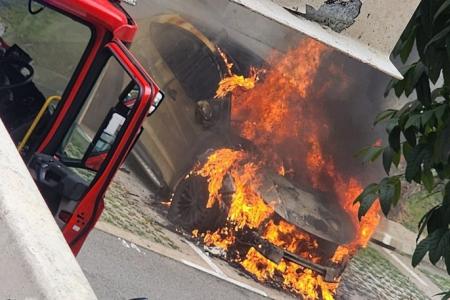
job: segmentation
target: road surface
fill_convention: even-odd
[[[116,237],[95,229],[89,237],[77,258],[81,266],[99,299],[129,299],[139,297],[146,297],[151,300],[162,299],[166,300],[177,299],[183,300],[193,299],[197,300],[206,299],[265,299],[258,295],[212,276],[160,255],[135,246]]]

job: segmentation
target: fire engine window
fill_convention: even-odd
[[[176,78],[180,83],[184,91],[192,100],[196,101],[213,98],[215,94],[217,86],[221,79],[221,75],[220,67],[215,58],[215,56],[205,44],[192,33],[183,29],[170,24],[153,24],[151,30],[152,37],[158,51]]]
[[[93,180],[95,172],[99,171],[121,132],[122,128],[130,114],[131,110],[139,97],[140,92],[139,88],[136,84],[114,57],[110,59],[96,83],[85,103],[72,127],[64,139],[57,154],[63,163],[72,168],[82,177],[89,182]],[[90,176],[87,176],[88,169]]]
[[[91,30],[86,26],[66,16],[47,7],[37,14],[30,14],[28,10],[28,0],[0,0],[0,59],[14,56],[26,62],[34,69],[33,82],[39,91],[46,97],[54,95],[62,95],[78,64],[91,38]],[[12,67],[9,73],[0,75],[8,77],[10,81],[15,81],[21,76],[20,69],[15,74]],[[33,8],[38,9],[41,5],[33,2]]]

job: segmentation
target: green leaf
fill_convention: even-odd
[[[441,300],[449,300],[450,298],[450,291],[448,292],[443,292],[433,295],[436,296],[442,296]],[[447,269],[449,269],[448,266]],[[450,276],[450,273],[449,274]]]
[[[400,57],[403,63],[407,63],[406,62],[411,52],[414,45],[415,40],[416,36],[417,25],[415,25],[411,30],[407,38],[402,45],[402,47],[399,54],[400,54]]]
[[[441,300],[449,300],[450,298],[450,292],[441,292],[443,293],[439,293],[433,296],[442,296]],[[448,266],[447,269],[449,270]],[[449,274],[450,276],[450,273]]]
[[[396,154],[396,152],[390,146],[386,146],[383,152],[383,156],[382,161],[383,159],[383,165],[384,169],[388,176],[390,173],[391,165],[392,165],[394,157]]]
[[[398,203],[400,199],[401,195],[401,182],[400,177],[396,176],[397,177],[392,178],[392,182],[394,186],[395,192],[393,200],[392,199],[393,206],[396,206]]]
[[[380,186],[376,183],[371,183],[373,184],[368,185],[354,201],[353,204],[357,204],[357,203],[362,201],[363,198],[369,194],[374,194],[378,193],[379,187]]]
[[[399,119],[397,118],[391,118],[393,119],[389,119],[386,125],[386,131],[388,134],[391,133],[392,130],[399,126]]]
[[[436,83],[440,76],[443,68],[444,59],[446,55],[444,50],[437,49],[433,46],[434,47],[430,47],[424,60],[427,65],[428,69],[428,75],[430,79],[433,84],[437,84]]]
[[[416,114],[409,117],[404,127],[406,129],[407,129],[413,126],[418,129],[420,128],[421,122],[421,116],[420,114]]]
[[[427,230],[429,234],[433,234],[435,232],[439,230],[446,229],[448,228],[448,221],[445,217],[446,213],[446,208],[441,205],[439,205],[437,209],[433,211],[432,215],[429,219],[427,223]]]
[[[415,147],[417,143],[417,134],[418,130],[415,127],[411,127],[403,131],[403,134],[406,140],[410,146]]]
[[[429,258],[431,263],[434,265],[438,262],[444,253],[445,250],[448,250],[450,241],[449,235],[449,231],[445,229],[440,229],[436,231],[431,235],[433,237],[430,241]]]
[[[385,90],[384,95],[385,98],[388,97],[390,92],[395,85],[399,80],[397,79],[391,79],[388,84]]]
[[[433,148],[432,158],[434,163],[447,163],[450,153],[450,124],[437,133],[436,138],[434,141]]]
[[[447,105],[446,104],[442,104],[440,105],[434,109],[435,114],[438,121],[442,123],[444,122],[443,117],[447,109]]]
[[[394,183],[390,181],[390,178],[385,178],[380,182],[379,189],[379,199],[383,213],[387,216],[391,208],[392,204],[394,201],[396,194],[396,189]]]
[[[393,53],[394,56],[397,57],[405,46],[406,41],[412,36],[410,35],[415,36],[416,28],[418,27],[418,23],[416,18],[417,14],[417,12],[413,17],[412,19],[407,25],[399,40],[394,48]]]
[[[401,157],[401,151],[397,152],[396,152],[393,158],[393,164],[398,168],[400,163]]]
[[[414,101],[409,102],[404,105],[396,114],[397,117],[399,117],[409,113],[409,112],[413,111],[418,108],[421,104],[418,100],[414,100]]]
[[[399,126],[396,126],[390,131],[389,136],[389,144],[392,149],[396,152],[399,152],[401,149],[401,144],[400,137],[401,131]]]
[[[447,26],[432,38],[426,45],[424,49],[425,54],[426,53],[432,45],[446,38],[447,36],[450,32],[450,26]]]
[[[407,143],[403,143],[403,154],[405,158],[405,159],[408,163],[411,159],[412,153],[414,149],[415,148]]]
[[[432,96],[432,101],[435,101],[437,98],[442,97],[446,89],[444,88],[438,88],[432,91],[432,93],[431,98]]]
[[[425,74],[426,70],[426,68],[422,62],[418,62],[415,66],[410,69],[407,74],[406,81],[404,88],[405,94],[408,98],[409,97],[415,88],[420,78]]]
[[[412,257],[412,266],[415,267],[422,261],[428,251],[429,251],[430,243],[428,239],[429,238],[425,238],[417,245]]]
[[[416,43],[418,52],[420,57],[424,57],[425,55],[425,54],[424,50],[426,45],[429,40],[429,38],[423,29],[422,27],[420,31],[419,29],[416,34]],[[419,26],[421,26],[420,24]]]
[[[424,34],[427,40],[431,38],[433,33],[433,24],[432,22],[434,14],[435,1],[430,1],[424,5],[419,5],[419,10],[421,11],[421,15],[418,19],[422,27],[423,34]]]
[[[416,239],[416,243],[418,242],[424,230],[429,222],[430,218],[432,218],[435,211],[439,209],[440,207],[441,206],[436,206],[431,209],[423,216],[419,222],[418,229],[418,234]]]
[[[441,180],[445,180],[449,178],[450,178],[450,165],[448,164],[446,165],[438,165],[436,170],[438,170],[438,175]]]
[[[443,205],[446,207],[450,206],[450,182],[448,182],[445,187],[443,194]]]
[[[433,19],[433,23],[435,23],[438,18],[450,7],[450,0],[445,0],[434,15]]]
[[[377,198],[377,195],[375,194],[368,194],[362,198],[360,202],[360,206],[358,212],[358,218],[360,222],[362,218],[364,216],[365,216],[368,211],[372,206],[374,202]]]
[[[443,70],[444,86],[447,90],[442,96],[448,100],[449,100],[449,96],[448,89],[450,86],[450,37],[448,37],[446,41],[447,55],[444,60]]]
[[[421,170],[421,166],[427,154],[427,149],[426,151],[427,146],[423,144],[420,144],[415,147],[414,148],[411,154],[409,155],[406,168],[405,175],[406,180],[409,182],[416,179],[419,174],[420,176]]]
[[[421,116],[421,124],[424,126],[426,126],[431,119],[432,121],[432,119],[434,115],[434,111],[432,110],[430,111],[425,111]]]
[[[428,169],[423,171],[422,174],[421,180],[426,189],[430,192],[434,189],[434,177],[432,171]]]
[[[379,189],[379,185],[375,183],[371,183],[373,184],[368,185],[360,195],[355,199],[354,204],[358,203],[360,204],[358,212],[358,217],[360,221],[363,216],[364,216],[373,204],[374,202],[377,198],[378,191]]]
[[[446,251],[444,255],[445,264],[446,266],[447,272],[450,276],[450,251]],[[448,294],[449,298],[446,299],[450,299],[450,291]]]
[[[399,97],[402,95],[405,89],[406,80],[402,80],[400,81],[396,81],[393,85],[393,86],[395,93],[396,96]]]
[[[370,161],[371,162],[375,161],[383,152],[383,148],[378,146],[368,146],[359,151],[356,155],[359,158],[365,163]]]
[[[447,234],[448,234],[448,230],[444,229],[439,229],[430,234],[417,245],[414,253],[412,259],[412,266],[415,267],[421,262],[428,251],[432,250],[436,252],[438,252],[440,248],[439,247],[440,242],[443,236]],[[433,252],[433,260],[437,254]]]
[[[424,75],[422,75],[416,86],[417,97],[421,104],[425,106],[425,107],[429,107],[431,104],[431,95],[430,82],[428,76]]]
[[[392,109],[388,109],[378,114],[375,119],[374,125],[376,125],[381,122],[392,117],[397,111],[397,110]]]

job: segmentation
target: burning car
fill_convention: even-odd
[[[326,298],[334,293],[336,285],[350,255],[367,242],[378,221],[376,209],[362,224],[357,222],[351,202],[361,190],[361,184],[354,178],[347,178],[337,170],[332,156],[324,151],[322,145],[329,133],[323,113],[311,99],[321,95],[310,94],[315,80],[306,80],[315,77],[319,69],[321,57],[327,55],[327,50],[319,43],[302,41],[299,47],[280,57],[274,58],[276,65],[269,61],[266,70],[251,69],[247,77],[232,73],[232,64],[225,53],[220,53],[228,69],[218,86],[215,100],[201,104],[198,109],[208,112],[204,119],[210,120],[213,114],[218,121],[207,129],[217,131],[205,143],[210,148],[197,157],[194,164],[175,186],[168,217],[171,221],[200,240],[206,245],[224,250],[228,261],[234,262],[257,279],[311,298]],[[306,57],[312,64],[295,67],[290,66],[291,59],[296,55]],[[273,84],[287,80],[283,90],[278,90],[273,95]],[[312,286],[304,287],[306,275]],[[295,146],[298,152],[284,150]],[[285,74],[288,68],[292,74]],[[297,122],[303,118],[306,122]]]
[[[275,264],[279,264],[283,259],[313,270],[324,277],[327,282],[335,282],[340,275],[346,263],[338,265],[332,260],[338,246],[351,242],[355,234],[355,229],[350,219],[339,205],[330,205],[318,197],[299,188],[283,176],[256,163],[257,157],[242,149],[220,148],[222,149],[207,151],[206,161],[200,160],[197,168],[183,179],[174,192],[168,218],[188,232],[194,232],[195,236],[203,233],[202,239],[207,245],[223,247],[227,250],[234,248],[228,254],[235,258],[244,257],[252,247]],[[318,257],[310,257],[313,249]]]
[[[243,5],[230,4],[226,1],[209,1],[200,5],[194,1],[183,0],[152,6],[152,15],[143,15],[144,8],[139,8],[133,13],[141,28],[134,51],[152,73],[166,94],[166,100],[147,124],[129,163],[165,201],[172,195],[168,216],[173,223],[210,249],[219,249],[222,257],[259,280],[309,299],[332,299],[340,276],[348,261],[358,249],[367,244],[379,221],[378,207],[374,207],[360,223],[353,201],[368,181],[380,174],[379,168],[359,165],[353,155],[362,147],[374,141],[380,134],[357,120],[370,120],[379,110],[387,78],[370,67],[336,51],[330,47],[295,31],[286,24],[265,18],[242,7],[252,2],[257,10],[257,2],[237,1]],[[383,62],[377,61],[377,68],[383,69]],[[395,73],[389,65],[390,74]]]

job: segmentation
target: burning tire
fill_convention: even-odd
[[[168,217],[171,222],[189,233],[196,229],[203,232],[215,230],[225,223],[227,213],[225,208],[216,203],[211,207],[207,209],[207,204],[209,196],[208,185],[207,178],[197,175],[190,175],[181,181],[176,188],[172,199],[172,203],[168,213]]]
[[[251,273],[266,272],[269,261],[279,266],[283,261],[292,271],[279,273],[284,282],[290,272],[301,272],[308,268],[328,282],[335,282],[342,273],[346,265],[346,259],[338,260],[334,259],[339,247],[351,241],[354,237],[355,231],[351,220],[345,212],[340,210],[339,206],[326,201],[328,195],[303,189],[298,185],[259,162],[257,153],[240,148],[222,148],[215,150],[211,150],[202,155],[188,176],[184,177],[176,187],[169,213],[169,220],[189,233],[196,231],[194,235],[207,246],[225,251],[224,258],[240,264],[243,268]],[[278,280],[275,273],[269,276],[275,285]]]

